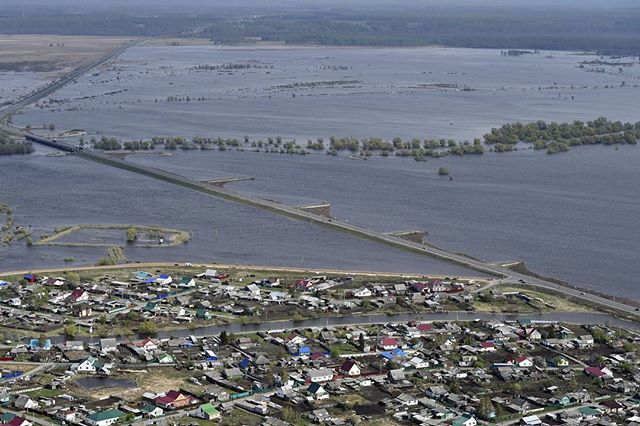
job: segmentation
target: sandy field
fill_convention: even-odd
[[[1,35],[0,40],[0,70],[9,71],[55,72],[60,73],[76,67],[89,60],[104,54],[114,48],[131,40],[132,38],[110,37],[74,36],[42,35]]]

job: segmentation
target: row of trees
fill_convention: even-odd
[[[374,152],[378,152],[383,156],[389,156],[391,152],[398,156],[411,156],[418,160],[428,157],[439,157],[449,155],[484,154],[484,148],[480,139],[475,139],[472,143],[468,141],[458,142],[452,139],[427,139],[423,141],[417,138],[405,141],[398,137],[394,138],[390,141],[379,138],[371,138],[359,139],[352,137],[339,138],[337,137],[330,137],[329,154],[337,155],[338,152],[347,150],[353,153],[359,152],[367,156]],[[308,141],[308,147],[315,149],[324,149],[324,143],[320,138],[317,142]]]

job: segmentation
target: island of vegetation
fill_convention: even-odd
[[[636,145],[640,136],[640,122],[632,123],[623,123],[619,121],[611,121],[602,117],[585,123],[581,121],[575,121],[571,123],[561,123],[538,121],[526,124],[520,123],[507,124],[499,128],[495,128],[483,137],[486,144],[493,145],[496,152],[513,151],[518,143],[523,142],[531,145],[535,150],[545,150],[550,154],[567,151],[573,146],[600,144],[608,145],[623,144]]]
[[[28,154],[33,153],[34,149],[31,142],[27,141],[19,141],[5,134],[0,132],[0,156],[12,155],[19,154]]]
[[[12,208],[6,204],[0,203],[0,223],[2,223],[0,230],[0,244],[5,245],[9,245],[16,241],[25,240],[29,246],[31,243],[31,234],[30,230],[22,226],[16,224]],[[4,222],[2,222],[2,218],[4,218]]]

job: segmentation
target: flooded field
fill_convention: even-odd
[[[211,46],[139,46],[130,49],[116,61],[68,86],[15,118],[20,125],[54,122],[60,131],[81,128],[93,134],[129,139],[165,136],[243,137],[260,138],[277,135],[304,140],[308,138],[335,136],[424,137],[470,139],[480,136],[492,127],[519,120],[590,120],[602,115],[614,120],[637,120],[640,74],[637,58],[608,59],[565,52],[545,52],[515,57],[503,56],[499,50],[437,48],[366,48],[304,47],[238,48]]]

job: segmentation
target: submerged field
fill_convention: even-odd
[[[81,128],[98,137],[105,135],[127,140],[160,136],[262,138],[280,136],[304,142],[308,138],[335,136],[471,139],[507,122],[543,119],[550,121],[590,120],[602,115],[613,120],[637,121],[636,100],[640,92],[640,65],[634,57],[617,59],[565,52],[542,52],[514,57],[502,55],[499,50],[438,48],[425,48],[247,47],[142,45],[132,48],[100,72],[84,77],[15,118],[20,125],[54,122],[60,130]]]
[[[0,106],[7,102],[17,99],[46,84],[54,79],[92,59],[100,56],[130,40],[129,38],[111,37],[40,35],[1,35],[0,40],[0,79],[3,83],[0,87]]]

